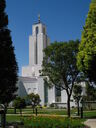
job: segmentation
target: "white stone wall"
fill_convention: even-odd
[[[27,77],[21,77],[23,78],[19,78],[19,80],[17,84],[18,90],[17,94],[18,92],[18,96],[22,97],[26,96],[31,93],[33,93],[37,94],[38,92],[38,86],[37,81],[38,83],[37,79],[33,80],[33,78],[27,78],[29,77],[25,78]]]
[[[67,94],[65,90],[62,90],[61,93],[61,102],[63,103],[67,103]]]
[[[55,103],[55,87],[53,85],[53,87],[48,89],[48,104]]]
[[[43,33],[39,33],[41,34],[38,34],[37,38],[38,46],[37,44],[38,53],[37,51],[38,59],[38,64],[42,65],[43,57]]]
[[[40,103],[43,107],[44,105],[44,84],[43,77],[39,77],[38,80],[38,93],[40,97],[41,101]]]
[[[37,77],[41,74],[38,72],[42,69],[41,65],[33,65],[35,66],[30,66],[22,67],[22,76],[25,77]]]
[[[23,97],[24,97],[31,93],[38,94],[39,94],[41,101],[40,103],[43,107],[44,105],[44,82],[42,77],[38,77],[36,80],[34,77],[35,80],[32,79],[34,78],[22,77],[22,80],[20,77],[18,83],[17,82],[18,91],[17,92],[18,96]]]
[[[35,64],[35,48],[36,36],[29,36],[29,65],[31,66]]]
[[[23,81],[21,81],[19,80],[17,84],[18,90],[17,89],[17,94],[18,96],[23,97],[27,96],[27,92],[24,86]]]

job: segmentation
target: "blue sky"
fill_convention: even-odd
[[[19,75],[21,75],[21,67],[24,66],[28,65],[29,61],[28,54],[29,56],[29,35],[33,34],[32,33],[32,24],[38,21],[38,14],[42,15],[41,16],[41,20],[47,27],[47,33],[51,40],[51,42],[58,41],[64,41],[80,39],[83,26],[84,26],[86,17],[89,9],[89,7],[91,0],[6,0],[6,11],[8,15],[9,23],[9,25],[8,26],[11,31],[12,38],[14,47],[15,47],[15,52],[19,68]]]

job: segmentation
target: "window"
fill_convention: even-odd
[[[39,30],[37,26],[36,29],[36,36],[39,32]]]
[[[31,88],[26,89],[28,90],[28,94],[31,93]]]
[[[61,90],[59,90],[55,88],[55,101],[57,102],[61,102]]]
[[[36,88],[33,88],[33,93],[36,94],[37,90]]]
[[[38,64],[38,53],[37,52],[39,51],[37,50],[38,48],[37,44],[38,46],[37,41],[37,36],[39,29],[37,25],[36,30],[36,51],[35,49],[36,53],[35,51],[36,57],[36,64]]]
[[[44,85],[44,99],[45,103],[48,103],[48,86]]]

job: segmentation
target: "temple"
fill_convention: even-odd
[[[43,50],[45,48],[49,45],[50,45],[50,40],[48,36],[47,35],[46,26],[40,20],[40,15],[38,18],[38,22],[34,24],[33,23],[32,30],[32,34],[33,35],[29,36],[29,65],[27,66],[22,67],[22,74],[21,78],[20,76],[17,84],[18,88],[18,96],[23,97],[31,93],[39,94],[41,101],[41,103],[39,103],[43,106],[45,105],[49,106],[51,104],[58,105],[56,106],[66,107],[67,99],[66,91],[65,90],[61,91],[57,90],[55,87],[49,88],[44,81],[42,76],[40,76],[39,70],[43,69],[42,68],[42,63],[44,55]],[[74,106],[74,104],[72,101],[71,106]]]

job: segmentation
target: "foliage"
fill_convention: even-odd
[[[41,103],[40,96],[37,94],[32,93],[28,95],[29,100],[30,99],[32,107],[35,108],[38,104],[39,106],[40,101]]]
[[[81,40],[81,42],[79,46],[79,50],[77,58],[77,65],[79,70],[84,72],[89,79],[91,81],[96,82],[96,0],[93,0],[91,4],[90,3],[90,8],[88,14],[85,25],[83,29]]]
[[[95,2],[96,4],[96,0],[92,0],[93,4]]]
[[[77,103],[78,101],[79,103],[80,98],[81,100],[82,94],[81,96],[82,92],[82,88],[80,84],[75,84],[73,90],[73,97]]]
[[[37,127],[35,128],[43,128],[41,127],[48,128],[66,128],[71,127],[72,128],[76,128],[81,127],[79,128],[84,128],[84,125],[80,122],[83,122],[79,120],[81,119],[74,119],[72,118],[70,119],[62,117],[64,118],[60,117],[54,116],[45,117],[47,116],[43,117],[42,116],[36,117],[33,116],[28,118],[24,118],[24,125],[28,127],[28,126],[33,128]]]
[[[75,81],[76,82],[79,72],[76,65],[76,57],[78,50],[79,41],[77,39],[76,41],[62,42],[56,42],[47,47],[44,51],[45,57],[44,56],[42,67],[43,67],[42,72],[41,70],[43,77],[44,75],[44,80],[47,81],[48,85],[52,87],[53,86],[55,85],[56,88],[60,90],[66,90],[67,96],[68,100],[67,98],[68,112],[68,116],[70,116],[70,99],[72,92]]]
[[[16,85],[17,79],[17,73],[18,69],[16,60],[14,52],[14,47],[12,45],[12,41],[10,33],[10,30],[8,28],[8,16],[5,12],[6,4],[5,0],[0,0],[0,59],[1,57],[0,66],[0,103],[5,104],[5,103],[7,104],[14,99],[16,95],[15,96],[15,92],[17,89]]]
[[[14,100],[13,105],[14,107],[18,109],[21,109],[26,107],[25,99],[18,97]]]

